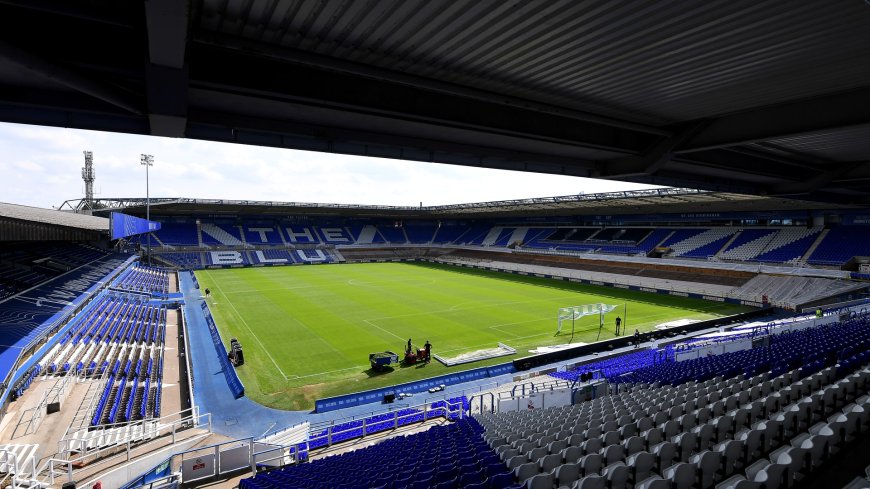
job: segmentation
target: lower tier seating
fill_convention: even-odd
[[[446,426],[437,426],[421,433],[389,439],[370,448],[354,451],[308,463],[288,467],[240,480],[239,489],[266,489],[291,487],[300,489],[413,488],[461,488],[512,487],[513,476],[481,436],[484,428],[475,420],[468,418]]]

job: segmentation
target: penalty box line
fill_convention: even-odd
[[[255,339],[263,351],[265,352],[285,381],[289,380],[288,376],[283,371],[271,354],[265,347],[260,339],[253,331],[247,323],[244,318],[229,299],[229,298],[223,291],[218,282],[214,281],[209,270],[206,272],[220,292],[226,298],[227,302],[241,321],[245,327]]]

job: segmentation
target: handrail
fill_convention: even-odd
[[[136,440],[130,439],[89,452],[86,452],[88,439],[70,439],[62,440],[58,443],[67,442],[67,453],[73,450],[73,445],[78,444],[80,449],[78,457],[66,459],[58,458],[52,458],[46,461],[39,473],[48,472],[49,483],[53,485],[58,474],[54,466],[67,466],[65,473],[67,482],[74,481],[74,471],[76,465],[82,465],[91,469],[95,463],[102,463],[98,458],[116,453],[119,447],[125,447],[127,461],[130,461],[130,450],[135,447],[144,447],[171,433],[173,446],[177,443],[176,435],[184,429],[200,426],[206,423],[197,423],[196,419],[207,418],[208,433],[212,433],[212,417],[210,413],[192,415],[162,426],[158,425],[155,429],[143,433],[142,439]],[[88,463],[84,463],[88,459],[92,460]],[[181,425],[182,430],[177,429]],[[171,427],[171,431],[165,430]],[[192,422],[190,426],[186,425]]]
[[[198,427],[207,424],[207,431],[212,432],[212,418],[211,413],[199,414],[197,413],[166,424],[161,424],[157,421],[151,420],[142,420],[126,425],[132,428],[141,425],[142,431],[136,436],[130,436],[125,440],[121,440],[111,445],[96,449],[88,452],[88,443],[101,435],[99,430],[88,430],[88,434],[95,433],[89,437],[80,439],[68,438],[60,441],[61,447],[60,453],[67,453],[76,452],[79,456],[69,459],[70,462],[82,462],[91,457],[95,459],[109,451],[115,450],[120,446],[125,445],[129,447],[133,445],[143,446],[163,436],[171,434],[174,445],[177,433],[185,429]],[[105,425],[114,428],[121,428],[125,425]],[[205,417],[206,423],[197,421]]]
[[[422,413],[417,409],[412,412],[400,415],[398,411],[392,411],[393,415],[392,419],[386,419],[377,421],[372,424],[381,425],[392,422],[393,429],[411,424],[415,424],[415,422],[403,423],[399,421],[411,418],[416,418],[422,414],[422,419],[416,422],[421,423],[437,417],[447,416],[458,413],[459,418],[463,419],[466,415],[462,401],[455,402],[444,399],[445,407],[431,407],[431,403],[415,406],[416,408],[422,407]],[[370,434],[368,430],[369,423],[368,418],[363,418],[361,426],[349,426],[342,429],[336,430],[336,426],[330,425],[325,428],[325,434],[314,436],[309,435],[308,444],[310,445],[312,441],[326,440],[326,446],[332,446],[334,437],[346,433],[361,430],[361,438],[384,430],[378,429]],[[312,428],[311,433],[315,430],[321,431],[324,428]],[[431,415],[432,411],[436,411],[440,414]],[[356,435],[347,439],[357,438]]]

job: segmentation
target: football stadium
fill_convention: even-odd
[[[115,197],[115,188],[94,191],[101,156],[83,146],[82,192],[74,185],[50,208],[5,201],[22,182],[6,174],[0,210],[0,488],[597,489],[870,488],[870,18],[868,2],[654,2],[359,0],[144,0],[0,1],[0,123],[112,133],[236,148],[270,147],[292,154],[342,155],[593,180],[593,192],[415,206],[303,201],[288,187],[285,199],[202,197],[180,177],[203,173],[196,186],[210,187],[221,164],[192,159],[161,170],[159,154],[141,154],[144,194]],[[500,185],[495,177],[471,182],[480,193]],[[403,179],[381,173],[371,176],[388,188]],[[312,167],[262,163],[285,174]],[[266,188],[268,172],[244,177]],[[612,183],[647,185],[612,192]],[[160,170],[179,180],[148,180]]]

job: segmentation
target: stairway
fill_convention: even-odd
[[[506,244],[510,245],[514,243],[524,243],[527,234],[529,230],[529,227],[517,227],[512,233]]]
[[[802,257],[801,258],[801,262],[806,262],[812,255],[818,247],[824,240],[830,231],[830,229],[824,229]]]
[[[372,225],[365,225],[361,230],[359,235],[356,241],[357,244],[372,244],[375,237],[377,233],[377,228]]]
[[[333,248],[333,249],[328,250],[333,256],[334,260],[337,262],[342,263],[347,262],[345,258],[338,249]]]
[[[243,226],[239,225],[237,226],[233,226],[238,229],[242,244],[247,247],[248,245],[243,227]]]
[[[140,381],[140,384],[137,388],[137,390],[133,398],[133,407],[131,415],[131,420],[136,420],[141,419],[141,416],[139,415],[144,391],[144,386]]]
[[[495,243],[501,233],[503,228],[500,226],[493,226],[489,231],[485,237],[482,242],[482,246],[490,246]]]
[[[119,385],[113,385],[112,390],[109,395],[107,399],[102,413],[101,412],[100,424],[108,424],[111,410],[114,405],[116,399],[119,394]],[[113,384],[117,384],[113,378]]]
[[[671,244],[670,248],[673,250],[670,256],[678,256],[689,255],[694,251],[700,248],[713,243],[730,235],[735,233],[735,230],[728,228],[713,228],[684,240]]]
[[[667,242],[673,235],[676,231],[674,230],[670,232],[670,233],[657,243],[656,243],[655,247],[660,247],[662,244],[663,243]]]
[[[726,241],[722,247],[714,254],[718,257],[725,251],[723,250],[727,250],[730,245],[742,234],[742,230],[741,230],[736,233],[732,235],[730,239]]]

